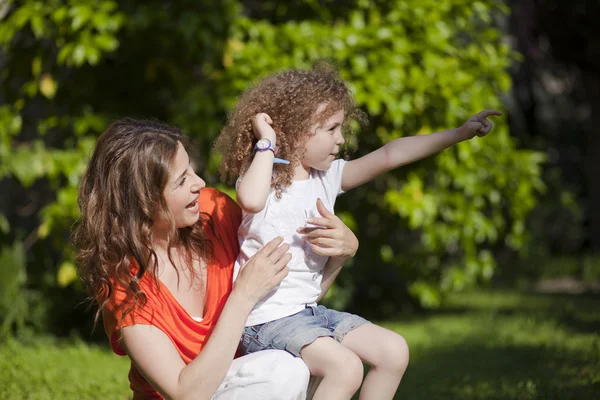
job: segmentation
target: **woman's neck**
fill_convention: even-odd
[[[153,229],[152,248],[159,258],[166,259],[168,260],[170,255],[174,257],[179,255],[181,248],[179,243],[176,237],[172,237],[169,242],[169,236],[166,230],[158,229]]]
[[[158,263],[158,269],[156,272],[158,276],[162,278],[166,272],[177,270],[187,276],[187,272],[191,265],[187,265],[189,261],[185,255],[185,251],[181,246],[175,245],[172,242],[170,246],[166,239],[154,240],[152,247],[156,255]]]
[[[152,237],[152,247],[156,253],[157,252],[166,253],[170,243],[169,242],[168,236],[166,232],[162,230],[158,229],[154,229]]]

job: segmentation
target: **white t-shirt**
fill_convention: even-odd
[[[254,254],[275,237],[280,236],[290,245],[292,259],[288,265],[289,273],[279,286],[258,303],[249,315],[246,326],[250,326],[260,324],[294,314],[304,309],[306,304],[313,304],[321,293],[320,287],[323,269],[328,257],[316,254],[296,230],[301,227],[307,226],[306,219],[312,217],[321,217],[315,205],[318,198],[322,200],[326,208],[333,212],[336,197],[341,193],[342,172],[346,161],[339,159],[334,161],[327,171],[312,170],[309,179],[300,181],[293,181],[291,185],[283,190],[281,199],[277,199],[275,191],[271,189],[264,209],[256,214],[243,212],[242,221],[238,231],[238,239],[240,243],[240,253],[235,265],[233,279],[236,279],[240,269]]]

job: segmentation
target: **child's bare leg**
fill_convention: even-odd
[[[364,381],[360,395],[360,400],[366,400],[373,399],[378,400],[393,399],[401,379],[407,367],[409,359],[408,347],[404,339],[400,335],[371,323],[367,323],[349,332],[344,338],[342,344],[351,350],[365,362],[372,366]]]
[[[322,376],[323,380],[319,385],[313,397],[313,400],[323,400],[350,399],[358,389],[360,387],[364,372],[362,362],[356,354],[330,337],[320,337],[311,344],[306,346],[300,351],[300,355],[311,371],[311,375]]]

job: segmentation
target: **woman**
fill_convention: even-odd
[[[204,181],[195,174],[184,146],[185,139],[179,130],[159,122],[125,119],[113,123],[100,137],[81,182],[78,201],[82,217],[75,233],[81,277],[92,297],[100,305],[96,318],[102,313],[105,330],[115,353],[129,356],[132,362],[129,377],[135,399],[160,398],[187,399],[300,399],[306,396],[308,370],[302,361],[282,351],[265,351],[233,360],[245,322],[251,309],[287,275],[288,246],[279,237],[270,242],[245,265],[235,283],[230,282],[239,247],[236,236],[241,214],[236,204],[224,194],[205,187]],[[321,251],[332,258],[324,271],[325,292],[345,261],[355,254],[358,244],[354,235],[341,221],[321,207],[323,215],[328,221],[327,236],[334,239],[335,245]],[[308,235],[308,241],[315,241],[319,237]]]

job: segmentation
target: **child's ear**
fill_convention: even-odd
[[[305,138],[307,139],[311,137],[316,135],[318,129],[320,129],[320,126],[314,126],[305,134]]]

